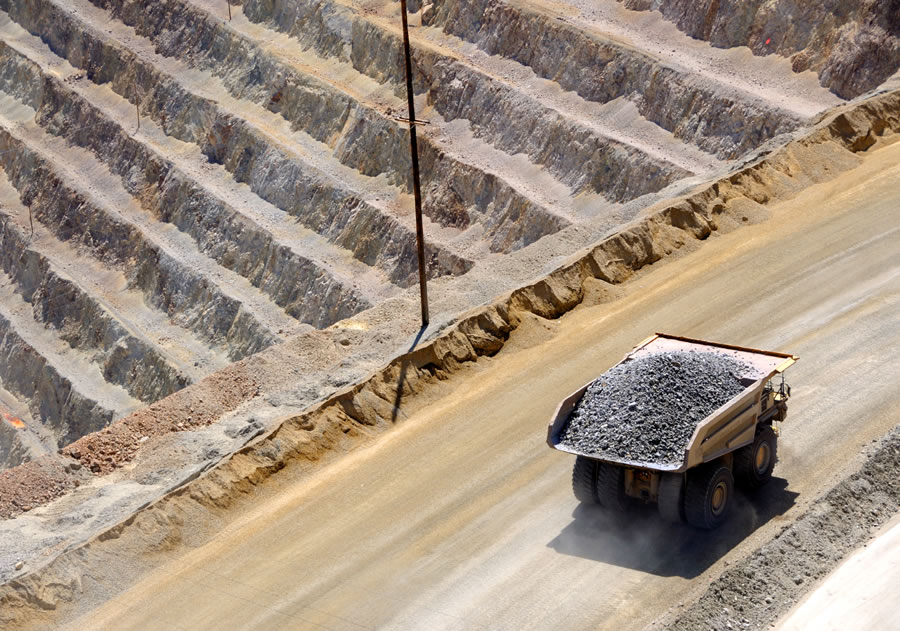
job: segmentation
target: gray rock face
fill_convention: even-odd
[[[561,444],[583,453],[614,461],[625,460],[668,465],[679,464],[683,461],[684,451],[696,426],[708,415],[744,389],[740,382],[741,377],[756,377],[752,367],[729,356],[713,352],[666,352],[633,359],[613,367],[588,387],[561,434]]]
[[[200,0],[0,0],[0,96],[4,97],[0,120],[0,220],[0,276],[16,309],[2,326],[7,357],[0,379],[23,410],[60,446],[144,403],[153,402],[309,327],[324,329],[403,293],[418,281],[415,224],[411,214],[409,137],[401,118],[406,107],[399,32],[392,26],[393,6],[313,0],[245,0],[236,11],[249,18],[225,22],[220,5]],[[556,18],[514,0],[436,0],[413,21],[413,76],[420,116],[431,123],[419,128],[428,278],[461,276],[512,253],[538,272],[551,260],[538,242],[548,237],[582,247],[586,228],[597,235],[638,212],[644,196],[727,167],[724,162],[797,125],[803,116],[773,100],[733,90],[668,57]],[[0,439],[0,462],[20,461],[32,447]],[[42,383],[36,388],[16,378],[15,372]],[[710,232],[705,218],[696,230]]]
[[[121,385],[134,397],[148,403],[168,395],[188,385],[191,381],[171,365],[147,342],[134,335],[101,306],[99,301],[70,279],[61,277],[46,258],[30,246],[27,235],[20,232],[0,209],[0,269],[15,281],[23,296],[31,305],[35,321],[58,330],[62,339],[73,348],[84,349],[93,353],[93,359],[100,367],[108,381]],[[0,370],[0,380],[9,385],[10,376]],[[14,365],[9,370],[22,371],[21,365]]]
[[[171,136],[197,145],[211,161],[223,165],[238,182],[246,183],[257,196],[298,219],[304,225],[352,252],[359,261],[384,269],[392,281],[404,287],[415,282],[415,236],[412,231],[312,163],[286,150],[277,138],[265,135],[258,127],[223,110],[214,102],[189,91],[178,80],[79,22],[50,2],[30,2],[8,7],[26,28],[46,41],[55,52],[85,69],[87,76],[96,83],[110,83],[112,88],[129,100],[142,102],[142,109]],[[153,150],[125,136],[109,122],[104,129],[72,139],[83,145],[99,144],[105,160],[118,162],[111,169],[121,174],[132,193],[144,193],[137,166],[134,155],[150,160]],[[58,112],[66,119],[58,121],[57,130],[93,123],[98,115],[57,82],[49,84],[40,109],[42,124]],[[466,273],[473,263],[450,252],[438,244],[430,244],[430,276]],[[367,305],[351,297],[351,305],[318,319],[305,313],[301,318],[319,327],[333,323],[333,315],[347,316]],[[172,168],[157,156],[154,162],[164,162],[151,171],[168,188],[185,189],[184,184],[164,181]],[[296,302],[296,296],[280,296],[287,304]],[[196,215],[196,208],[188,208],[187,215]],[[84,52],[79,42],[91,44]],[[191,197],[196,196],[200,187],[194,186]],[[134,93],[136,84],[143,97]],[[174,194],[169,189],[161,197]],[[212,212],[231,213],[214,208]]]
[[[70,442],[87,433],[101,429],[110,423],[116,414],[98,402],[85,396],[74,387],[72,381],[32,348],[12,327],[10,321],[4,314],[0,313],[0,376],[5,387],[27,402],[34,416],[42,419],[43,425],[59,437],[62,443]],[[7,454],[2,454],[5,461]]]
[[[626,7],[637,10],[658,10],[681,30],[694,38],[706,40],[718,47],[748,46],[757,55],[778,54],[791,58],[795,71],[814,70],[819,74],[821,83],[843,98],[852,98],[876,87],[900,68],[900,5],[894,0],[837,0],[815,1],[789,0],[716,0],[712,2],[698,2],[694,0],[623,0]]]
[[[249,99],[284,118],[294,127],[331,146],[335,159],[369,177],[385,174],[392,183],[411,193],[411,169],[408,132],[405,127],[378,109],[312,74],[305,74],[248,38],[244,37],[186,2],[144,3],[121,0],[94,0],[94,4],[113,10],[118,17],[152,40],[161,54],[185,60],[221,78],[226,88],[237,98]],[[440,225],[466,228],[471,223],[483,223],[493,252],[513,251],[568,225],[566,221],[548,212],[495,175],[475,167],[438,147],[425,135],[419,135],[426,215]],[[339,29],[342,18],[332,17],[323,25],[308,15],[304,22],[310,30],[323,29],[318,45],[323,54],[346,58],[337,44],[344,37],[357,42],[370,54],[376,76],[385,68],[395,71],[398,39],[386,37],[367,40],[365,28],[352,35],[349,23]],[[466,262],[450,260],[433,275],[465,273],[470,266]],[[337,241],[349,249],[360,240],[358,233]],[[273,185],[258,177],[247,180],[266,194],[265,187]],[[391,278],[402,284],[411,280],[409,269]],[[174,120],[177,108],[169,106],[162,120]],[[379,222],[377,214],[366,210],[367,222]],[[237,136],[236,143],[242,151],[249,143]],[[454,179],[472,183],[465,186],[452,186]],[[317,6],[315,14],[327,14],[330,9]],[[191,142],[206,136],[202,129],[200,134],[192,134]],[[122,83],[122,94],[128,94],[129,85]],[[383,250],[394,247],[389,243],[378,245]],[[166,104],[170,99],[159,97],[155,101]],[[224,123],[230,129],[235,123],[229,120]],[[447,259],[446,254],[439,254],[436,260]],[[184,112],[204,105],[193,104]],[[448,204],[449,195],[459,198]],[[254,7],[244,7],[251,16]],[[248,158],[238,151],[241,161]],[[146,89],[160,82],[155,79]],[[43,12],[53,10],[40,5]],[[302,211],[313,205],[305,203]]]
[[[554,81],[588,100],[604,103],[623,97],[634,100],[643,116],[669,131],[683,141],[693,143],[722,158],[733,158],[774,136],[795,129],[800,121],[779,112],[773,116],[771,108],[759,103],[740,99],[700,76],[684,74],[651,55],[609,39],[591,36],[541,12],[498,0],[436,0],[433,11],[427,16],[428,23],[476,44],[487,53],[506,56],[532,68],[537,75]],[[528,47],[522,42],[538,42]]]
[[[129,283],[142,290],[148,302],[171,314],[178,314],[183,324],[214,344],[224,344],[235,360],[272,345],[278,338],[243,308],[241,303],[228,295],[207,278],[183,265],[133,223],[124,220],[109,209],[93,203],[62,181],[53,165],[7,130],[0,130],[0,140],[7,149],[0,156],[0,165],[6,172],[10,181],[32,208],[36,220],[48,226],[60,240],[76,242],[81,247],[96,254],[97,259],[127,267]]]
[[[613,201],[624,201],[655,191],[688,174],[677,166],[609,138],[599,136],[512,88],[509,84],[428,47],[414,45],[412,52],[416,89],[427,94],[428,102],[447,120],[466,119],[476,135],[509,154],[522,153],[551,172],[576,192],[596,192]],[[402,65],[395,63],[400,40],[397,34],[350,11],[342,10],[328,21],[307,21],[305,16],[319,9],[320,3],[303,0],[273,7],[269,3],[249,0],[243,9],[251,20],[265,22],[317,47],[322,54],[348,57],[354,68],[380,82],[395,84],[400,91],[404,79]],[[295,32],[301,15],[304,30],[323,30],[321,37]],[[557,64],[556,51],[549,51],[550,64]],[[345,37],[345,46],[333,46],[338,37]]]

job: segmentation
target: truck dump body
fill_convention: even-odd
[[[764,389],[771,378],[791,365],[797,359],[789,354],[738,347],[667,335],[657,334],[638,345],[620,362],[561,402],[548,428],[548,444],[555,449],[620,466],[666,472],[681,472],[751,443],[759,416],[772,408],[766,407],[772,391]],[[686,375],[691,379],[690,388],[694,398],[707,398],[704,414],[691,416],[687,411],[677,418],[642,424],[640,416],[646,404],[648,418],[660,412],[659,403],[646,397],[673,397],[673,409],[696,410],[691,401],[681,401],[681,393],[669,389],[673,386],[684,387]],[[587,391],[593,398],[604,392],[608,395],[611,386],[614,396],[604,401],[606,418],[598,418],[585,424],[583,409],[595,403],[591,398],[576,412],[577,420],[568,426]],[[661,367],[677,371],[681,379],[655,384],[656,379],[666,379],[668,375],[657,372]],[[643,375],[651,384],[627,382],[625,388],[620,387],[623,377],[633,378]],[[646,442],[659,442],[661,436],[663,444],[658,452],[647,451]],[[621,417],[637,418],[636,423],[622,422]],[[620,412],[616,406],[630,406],[630,410]],[[636,442],[645,444],[642,449],[633,449]],[[634,398],[627,395],[632,388],[635,392]],[[603,445],[587,450],[586,445]]]

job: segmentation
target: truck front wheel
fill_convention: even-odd
[[[734,468],[735,480],[740,487],[749,490],[758,489],[770,481],[777,454],[777,438],[772,428],[767,425],[761,425],[757,431],[754,442],[736,451],[734,459]]]
[[[598,504],[596,493],[596,474],[598,462],[582,456],[576,456],[576,460],[574,466],[572,476],[572,485],[574,494],[577,500],[586,504]]]
[[[715,529],[725,521],[733,492],[734,480],[731,472],[727,467],[720,464],[711,463],[706,465],[702,465],[688,472],[684,504],[685,516],[688,523],[696,527],[704,529]]]

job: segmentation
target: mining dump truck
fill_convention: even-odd
[[[790,390],[782,373],[798,359],[794,355],[740,347],[657,333],[636,346],[623,360],[564,399],[557,408],[548,428],[547,441],[552,448],[576,455],[572,478],[574,494],[579,501],[619,511],[637,502],[656,503],[661,517],[672,522],[685,522],[703,529],[715,529],[725,520],[736,486],[753,490],[768,483],[776,460],[778,423],[785,420]]]

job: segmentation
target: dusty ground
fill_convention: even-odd
[[[900,333],[895,325],[900,283],[896,246],[900,143],[869,151],[861,166],[771,208],[768,220],[708,240],[701,254],[654,266],[617,290],[599,281],[582,306],[557,321],[534,316],[520,325],[500,354],[457,373],[438,387],[453,394],[424,407],[388,436],[311,477],[293,476],[291,468],[256,489],[256,501],[239,512],[210,520],[209,542],[191,548],[176,540],[152,552],[135,546],[131,536],[97,542],[90,552],[108,560],[85,569],[78,609],[63,610],[72,628],[239,628],[258,627],[407,629],[640,628],[683,599],[691,599],[730,565],[741,562],[805,510],[857,463],[861,447],[886,433],[897,422],[899,369],[891,357]],[[651,512],[624,523],[610,523],[602,514],[577,507],[569,488],[571,459],[543,444],[546,421],[559,399],[618,360],[636,342],[655,329],[792,352],[802,358],[789,374],[795,393],[782,436],[775,482],[760,495],[742,498],[729,527],[712,535],[661,524]],[[204,524],[191,523],[199,542]],[[37,618],[32,622],[56,624],[59,619]]]

